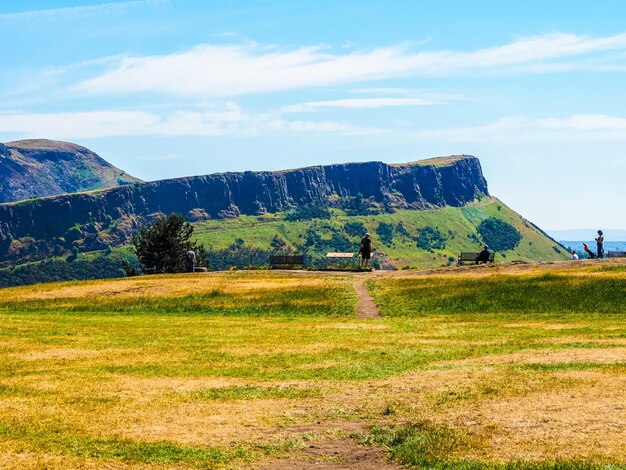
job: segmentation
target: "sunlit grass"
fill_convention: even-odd
[[[249,465],[269,453],[289,452],[304,434],[300,427],[316,425],[322,430],[362,427],[361,439],[386,446],[403,462],[435,468],[589,468],[607,463],[625,464],[626,454],[618,438],[619,414],[605,412],[620,405],[619,387],[625,385],[626,311],[616,290],[623,289],[626,276],[619,271],[594,272],[585,266],[570,273],[480,275],[371,277],[369,283],[374,298],[382,310],[383,318],[361,319],[355,316],[354,276],[267,273],[232,273],[191,276],[159,276],[111,281],[51,284],[0,290],[0,434],[5,442],[0,449],[0,464],[19,452],[72,457],[73,466],[117,464],[202,468]],[[575,408],[585,441],[576,441],[574,434],[543,429],[542,415],[568,429],[569,407]],[[528,416],[544,402],[547,409],[525,433],[513,426]],[[427,455],[424,460],[398,457],[400,446],[407,455]],[[507,291],[482,298],[485,289]],[[565,410],[554,416],[550,406]],[[584,311],[574,301],[587,302]],[[508,413],[492,412],[500,406]]]
[[[480,277],[462,276],[441,276],[395,279],[378,279],[370,283],[372,293],[386,316],[407,316],[423,314],[488,314],[491,319],[494,314],[512,315],[547,314],[579,314],[583,316],[603,314],[626,314],[626,305],[623,301],[626,291],[626,276],[598,276],[591,273],[582,272],[575,276],[563,273],[544,273],[524,275],[498,274]]]

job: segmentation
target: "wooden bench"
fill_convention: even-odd
[[[461,252],[456,265],[462,265],[467,262],[472,262],[477,265],[479,262],[477,259],[480,253],[474,252]],[[488,263],[493,263],[495,258],[495,253],[491,252],[489,255]]]
[[[283,268],[292,268],[295,266],[299,266],[304,267],[304,255],[270,255],[269,260],[270,269]]]
[[[624,251],[608,251],[608,258],[622,258],[626,257],[626,252]]]
[[[332,252],[327,254],[325,260],[325,269],[348,269],[352,270],[358,267],[359,262],[359,258],[354,253],[342,252]]]

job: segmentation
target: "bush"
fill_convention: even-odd
[[[348,197],[344,199],[343,203],[343,207],[345,211],[348,216],[358,216],[375,214],[380,212],[379,208],[374,204],[368,200],[363,198],[363,194],[359,194],[354,197]]]
[[[518,245],[522,238],[518,230],[513,226],[502,220],[491,217],[481,222],[477,228],[477,232],[479,233],[483,240],[492,250],[499,251],[506,251],[514,249]]]
[[[262,249],[249,246],[241,239],[238,239],[227,248],[218,250],[211,249],[206,251],[205,259],[206,261],[206,266],[213,270],[220,271],[242,269],[252,269],[252,267],[258,267],[267,266],[269,259],[270,252]]]
[[[73,226],[66,231],[64,235],[64,238],[67,244],[69,244],[82,238],[82,234],[80,226],[78,224]]]
[[[400,236],[405,237],[412,238],[411,234],[408,231],[404,226],[402,221],[396,227],[396,231]]]
[[[103,255],[87,258],[74,257],[72,261],[61,259],[49,259],[44,261],[31,263],[9,268],[0,269],[0,287],[5,287],[23,285],[28,285],[45,282],[123,277],[125,273],[122,267],[123,262],[122,255],[113,253],[109,255]]]
[[[300,206],[293,210],[286,212],[286,221],[295,221],[317,219],[330,219],[331,215],[330,211],[326,207],[315,205],[310,204],[306,204]]]
[[[381,242],[386,245],[390,247],[393,242],[393,225],[383,222],[381,222],[377,228],[376,232]]]
[[[427,226],[419,230],[418,234],[415,238],[416,244],[417,247],[423,250],[432,252],[435,249],[444,249],[446,245],[446,237],[436,228]]]
[[[329,224],[323,224],[318,226],[309,227],[306,232],[305,247],[313,251],[324,255],[329,252],[355,252],[357,248],[354,243],[344,236],[341,231]]]
[[[270,244],[271,249],[275,252],[287,252],[291,251],[291,250],[287,243],[284,239],[277,235],[275,235],[272,240]]]
[[[349,236],[356,237],[362,237],[367,231],[365,225],[361,222],[349,222],[344,225],[344,229],[345,233]]]

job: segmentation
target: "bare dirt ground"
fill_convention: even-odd
[[[358,299],[356,307],[357,315],[360,318],[380,318],[379,308],[375,304],[372,299],[364,283],[364,279],[360,279],[355,282],[355,289],[358,295]]]
[[[333,440],[325,440],[309,444],[299,450],[293,451],[284,458],[271,460],[253,467],[260,470],[272,470],[311,469],[330,468],[337,469],[390,470],[405,468],[397,463],[390,462],[386,454],[382,449],[371,446],[360,446],[354,439],[348,438]]]

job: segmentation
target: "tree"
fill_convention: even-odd
[[[186,222],[180,214],[172,214],[166,217],[160,217],[152,224],[142,227],[138,233],[133,236],[133,244],[143,272],[168,273],[184,272],[186,255],[190,249],[198,253],[204,251],[202,246],[190,240],[194,229],[192,225]]]

